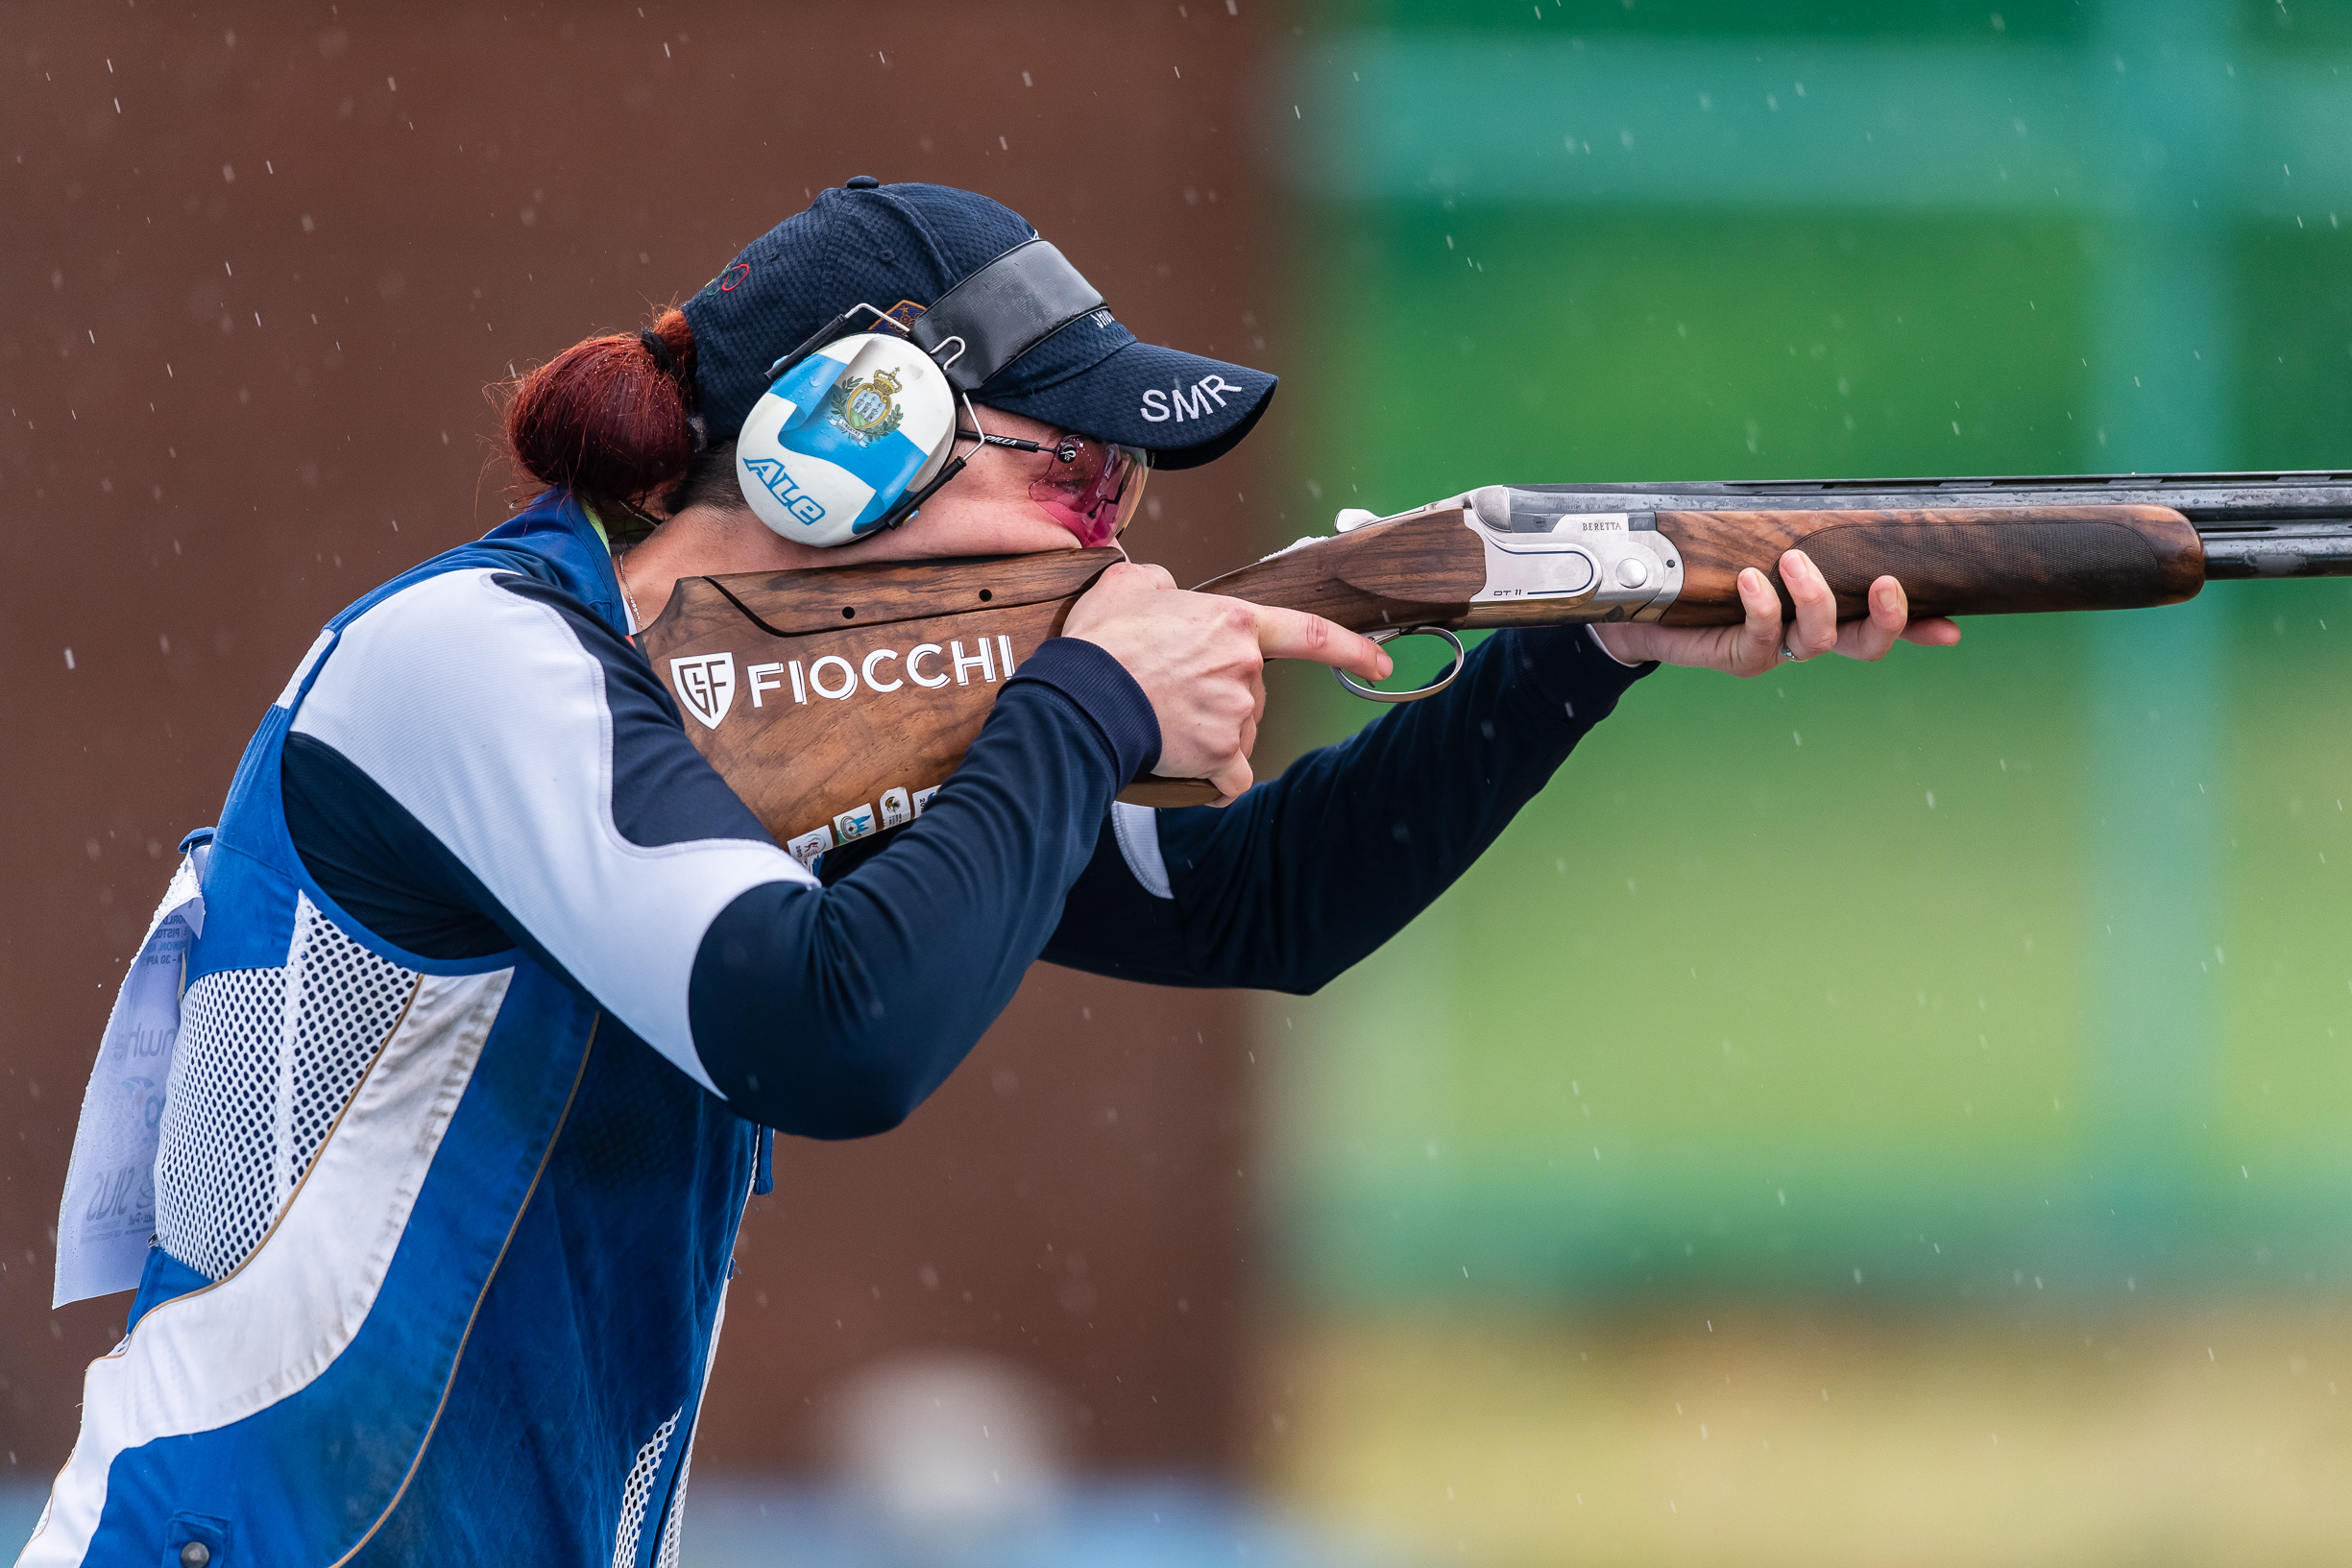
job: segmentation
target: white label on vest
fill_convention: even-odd
[[[203,929],[204,906],[193,862],[183,857],[119,991],[102,1038],[77,1131],[58,1224],[58,1263],[53,1307],[137,1287],[156,1225],[154,1178],[160,1118],[178,1029],[187,950]]]

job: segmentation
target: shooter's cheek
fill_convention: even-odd
[[[1116,508],[1108,505],[1098,506],[1090,513],[1079,508],[1080,496],[1075,493],[1065,497],[1059,495],[1043,499],[1032,497],[1032,503],[1042,515],[1076,537],[1083,547],[1092,547],[1106,543]]]

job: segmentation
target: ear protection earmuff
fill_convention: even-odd
[[[747,417],[737,441],[737,477],[746,498],[764,525],[781,537],[818,546],[845,543],[904,522],[962,468],[970,453],[954,454],[958,403],[978,432],[969,395],[1012,361],[1062,327],[1103,306],[1102,298],[1049,242],[1031,238],[963,278],[928,309],[906,301],[886,313],[865,302],[852,306],[770,368],[771,385]],[[878,330],[856,329],[867,317]]]
[[[884,527],[907,492],[935,475],[948,460],[957,426],[955,397],[944,374],[931,357],[898,334],[866,332],[838,338],[812,352],[777,377],[747,417],[737,442],[737,477],[756,515],[777,535],[814,545],[841,544]]]

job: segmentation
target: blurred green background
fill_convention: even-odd
[[[1979,1551],[2072,1560],[2205,1560],[2198,1539],[2289,1561],[2339,1535],[2348,1445],[2333,1403],[2298,1440],[2285,1412],[2335,1392],[2315,1367],[2352,1264],[2352,958],[2344,901],[2352,866],[2352,584],[2229,584],[2171,612],[1971,622],[1957,651],[1902,648],[1879,669],[1832,661],[1744,682],[1677,670],[1646,680],[1466,880],[1394,943],[1316,999],[1267,1004],[1284,1065],[1272,1143],[1286,1164],[1273,1217],[1297,1336],[1273,1375],[1321,1414],[1283,1440],[1296,1484],[1449,1553],[1506,1559],[1968,1560]],[[1483,483],[2352,467],[2352,8],[2268,4],[1497,3],[1326,7],[1270,97],[1293,129],[1292,188],[1309,211],[1291,267],[1315,350],[1292,519],[1352,504],[1390,512]],[[1730,1452],[1685,1418],[1669,1386],[1732,1355],[1747,1383],[1809,1384],[1814,1362],[1866,1367],[1875,1409],[1820,1468],[1726,1471],[1712,1536],[1672,1455]],[[1972,1445],[2005,1422],[2048,1440],[2012,1485],[1919,1444],[1954,1411],[1991,1402]],[[1364,722],[1363,708],[1296,681],[1317,739]],[[1922,1507],[1874,1534],[1851,1496],[1879,1484]],[[2286,1490],[2252,1488],[2191,1436],[2210,1437]],[[2106,1464],[2161,1431],[2184,1436],[2170,1459]],[[1763,1498],[1821,1503],[1772,1537]],[[1632,1510],[1600,1530],[1571,1481]],[[1510,1492],[1467,1509],[1433,1475]],[[1937,1522],[1986,1511],[2025,1522],[2007,1534]],[[2262,1377],[2228,1384],[2218,1336]]]

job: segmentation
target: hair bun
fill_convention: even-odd
[[[694,440],[687,391],[692,384],[694,344],[691,330],[681,311],[664,310],[647,334],[611,335],[585,340],[521,378],[506,410],[506,435],[512,456],[522,470],[547,486],[633,499],[684,476],[694,454]],[[669,365],[656,357],[646,336],[665,346]]]

